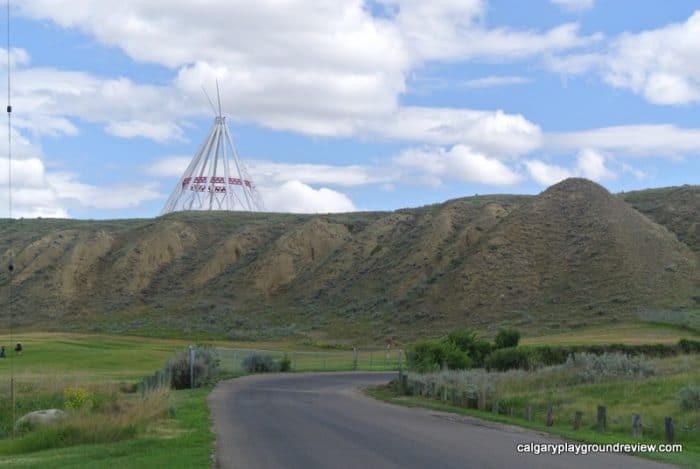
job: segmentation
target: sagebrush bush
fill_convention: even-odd
[[[275,361],[272,356],[257,353],[253,353],[243,358],[242,365],[243,369],[250,373],[276,372],[280,370],[280,364]]]
[[[700,387],[693,385],[688,385],[680,389],[679,394],[679,404],[682,409],[687,411],[700,410]]]
[[[580,381],[588,383],[597,383],[608,379],[615,378],[626,377],[630,378],[652,376],[655,372],[654,368],[646,361],[645,356],[631,356],[619,353],[606,353],[599,355],[584,352],[570,355],[563,367],[575,370],[576,374]]]
[[[408,373],[408,381],[414,386],[418,384],[429,385],[435,382],[436,388],[445,387],[449,389],[455,389],[458,393],[472,399],[477,399],[480,393],[485,396],[492,396],[495,391],[495,385],[497,378],[494,373],[490,373],[482,369],[471,369],[465,370],[444,371],[436,373]]]
[[[505,371],[513,369],[529,370],[533,367],[530,350],[516,347],[511,347],[507,348],[501,348],[494,351],[485,358],[485,367],[489,370]]]
[[[497,334],[495,338],[495,348],[500,349],[514,347],[518,345],[520,338],[520,332],[514,329],[501,329]]]
[[[194,387],[200,387],[209,383],[218,370],[220,363],[218,355],[213,348],[206,346],[195,346],[194,377]],[[171,386],[175,389],[183,389],[191,387],[190,374],[190,359],[189,350],[186,349],[178,353],[173,359],[169,360],[166,366],[172,370],[172,375]]]

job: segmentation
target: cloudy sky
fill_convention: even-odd
[[[150,217],[158,214],[188,161],[207,134],[214,118],[201,89],[214,90],[216,78],[221,82],[223,105],[239,150],[270,211],[317,212],[388,209],[422,205],[477,193],[535,193],[568,176],[582,176],[598,181],[613,191],[700,182],[700,12],[695,1],[585,0],[533,0],[526,2],[487,0],[272,0],[244,1],[222,0],[15,0],[12,12],[12,57],[14,121],[13,215],[94,218]],[[7,135],[0,137],[0,216],[7,216]],[[0,73],[5,81],[8,68],[3,58]]]

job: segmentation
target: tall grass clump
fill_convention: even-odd
[[[682,410],[691,411],[700,410],[700,388],[694,385],[688,385],[680,389],[678,398],[679,400],[679,404]]]
[[[195,349],[195,359],[193,368],[194,374],[194,387],[200,387],[209,384],[219,369],[220,361],[217,353],[213,348],[206,346],[197,346]],[[171,384],[174,389],[183,389],[191,387],[190,372],[190,359],[189,350],[184,350],[180,352],[165,365],[172,370],[172,379]]]
[[[170,396],[167,390],[162,389],[148,393],[142,397],[135,395],[122,395],[114,400],[103,400],[102,404],[91,409],[85,406],[79,409],[72,409],[64,419],[23,433],[15,440],[3,442],[0,446],[0,454],[15,454],[87,444],[99,444],[110,443],[133,438],[146,431],[149,426],[166,417],[170,406]]]
[[[566,369],[574,370],[576,376],[580,382],[587,383],[597,383],[616,378],[639,378],[651,376],[655,373],[655,369],[647,361],[644,356],[631,356],[619,353],[605,353],[601,355],[597,355],[590,353],[583,352],[570,355],[563,366]]]

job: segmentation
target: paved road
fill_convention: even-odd
[[[383,373],[342,373],[310,374],[256,375],[220,383],[209,397],[217,440],[216,464],[222,468],[282,469],[287,468],[359,468],[363,469],[386,468],[547,468],[638,468],[645,469],[668,467],[631,456],[603,454],[579,455],[529,455],[516,453],[516,444],[530,442],[561,442],[536,432],[455,415],[421,409],[412,409],[380,402],[363,395],[359,388],[386,382],[395,375]]]

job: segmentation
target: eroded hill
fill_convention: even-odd
[[[531,331],[630,320],[638,308],[677,310],[698,308],[700,236],[698,230],[700,190],[696,185],[615,195],[584,179],[569,179],[536,196],[482,196],[459,199],[432,206],[388,212],[312,215],[228,213],[178,213],[151,220],[95,221],[61,220],[3,220],[0,237],[4,265],[14,251],[15,324],[31,327],[151,334],[202,334],[236,338],[255,338],[303,334],[322,339],[353,338],[373,342],[391,336],[405,338],[441,332],[462,323],[488,330],[506,323]],[[0,295],[3,316],[8,316],[9,277],[3,272]]]

